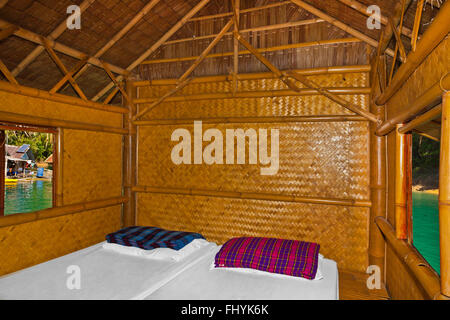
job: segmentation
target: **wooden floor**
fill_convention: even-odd
[[[343,271],[339,271],[339,290],[340,300],[385,300],[389,299],[389,295],[384,287],[379,290],[368,290],[366,283],[368,275],[363,273],[359,273]]]

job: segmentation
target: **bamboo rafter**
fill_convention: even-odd
[[[128,72],[134,69],[152,54],[163,44],[174,34],[191,18],[207,4],[211,0],[202,0],[193,8],[179,21],[166,33],[154,44],[147,50],[137,59],[127,67]],[[110,89],[114,87],[114,83],[112,82],[109,84],[95,95],[92,100],[96,101],[109,92]],[[122,80],[122,76],[118,76],[116,80],[120,81]]]
[[[393,31],[394,36],[396,40],[396,50],[398,50],[400,54],[401,60],[403,63],[406,62],[407,57],[405,48],[401,39],[400,33],[398,31],[396,26],[394,26],[394,23],[392,19],[390,17],[389,22],[389,24],[391,27]],[[402,21],[403,19],[403,14],[402,16]]]
[[[12,74],[15,76],[19,75],[22,71],[36,59],[45,49],[42,45],[38,45],[32,52],[19,63],[15,69],[13,69]],[[67,23],[65,18],[50,34],[48,38],[52,40],[55,40],[61,36],[67,29]],[[82,13],[93,4],[97,0],[84,0],[79,6],[81,14]]]
[[[3,29],[14,26],[18,29],[14,32],[14,35],[21,38],[43,46],[44,46],[44,39],[53,50],[64,54],[77,59],[80,60],[87,56],[87,54],[52,40],[48,37],[43,37],[29,30],[19,27],[4,20],[0,19],[0,29]],[[123,75],[128,75],[129,71],[117,66],[108,63],[109,68],[116,73]],[[103,63],[107,63],[97,58],[89,57],[88,63],[97,66],[101,68]]]
[[[10,0],[0,0],[0,9],[4,7],[8,2]]]
[[[397,60],[397,57],[399,50],[402,57],[402,62],[406,62],[407,57],[406,56],[406,51],[402,42],[400,34],[398,34],[393,22],[390,18],[390,23],[393,28],[396,39],[395,53],[391,68],[391,70],[389,76],[389,83],[391,83],[392,79],[394,73]],[[406,10],[406,0],[402,0],[403,7],[402,8],[401,17],[399,25],[399,30],[401,30],[403,26],[404,19],[404,15]]]
[[[234,44],[233,70],[233,92],[234,94],[237,90],[238,82],[238,77],[237,79],[239,68],[239,41],[236,39],[234,39]],[[240,15],[240,0],[232,0],[233,2],[234,13],[233,17],[234,23],[234,31],[237,32],[239,31]]]
[[[88,57],[85,57],[85,58],[81,60],[64,76],[49,92],[52,93],[56,93],[68,80],[69,82],[71,78],[73,82],[75,80],[73,76],[77,72],[87,63]]]
[[[73,88],[77,93],[80,97],[80,98],[84,100],[88,100],[84,93],[78,85],[70,74],[70,73],[60,59],[55,52],[51,47],[47,39],[43,38],[42,41],[45,48],[54,62],[63,73],[72,86]]]
[[[14,34],[15,30],[16,32],[18,28],[15,26],[10,26],[0,31],[0,41],[1,41],[8,38],[9,37]]]
[[[225,25],[221,31],[217,36],[208,46],[196,60],[182,76],[178,80],[178,85],[175,89],[170,91],[151,105],[145,108],[132,118],[136,120],[144,115],[156,107],[164,101],[168,97],[174,94],[187,85],[189,81],[188,78],[195,69],[206,57],[209,53],[217,44],[223,37],[225,33],[229,30],[234,23],[233,19],[229,19],[231,20]]]
[[[9,70],[0,58],[0,72],[2,72],[8,81],[15,85],[18,85],[18,83],[14,76],[13,76]]]
[[[300,88],[291,80],[286,77],[289,76],[300,82],[309,88],[316,90],[323,95],[347,109],[352,111],[374,122],[378,122],[379,121],[378,117],[371,113],[349,103],[343,99],[338,97],[326,89],[322,88],[306,78],[306,77],[300,74],[293,72],[287,74],[282,72],[279,70],[263,56],[247,41],[237,32],[235,32],[235,36],[240,42],[246,48],[260,61],[270,70],[276,75],[290,88],[295,91],[302,90],[302,88]]]
[[[357,38],[376,48],[378,46],[378,42],[364,34],[353,28],[332,17],[324,12],[309,4],[303,1],[299,0],[291,0],[291,2],[302,8],[307,11],[316,16],[326,21]],[[393,50],[389,49],[385,52],[391,56],[395,56]]]
[[[126,99],[130,106],[133,106],[133,102],[121,85],[117,80],[113,73],[111,71],[105,63],[103,66],[103,68],[106,72],[111,80],[112,80],[116,87],[121,93],[124,98]]]
[[[417,41],[422,15],[424,4],[424,0],[418,0],[417,6],[414,23],[411,40],[412,51],[416,51]]]

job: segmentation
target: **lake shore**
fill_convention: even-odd
[[[431,194],[439,194],[439,189],[429,189],[421,185],[414,185],[412,188],[413,192],[419,192]]]

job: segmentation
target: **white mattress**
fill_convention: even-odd
[[[214,269],[210,270],[211,264],[218,249],[218,248],[207,254],[172,280],[148,296],[147,300],[273,300],[339,300],[339,294],[338,271],[336,262],[323,258],[321,268],[323,279],[313,281],[301,278],[289,277],[276,277],[258,274],[250,274],[227,270]]]
[[[149,260],[144,258],[125,255],[103,249],[101,243],[90,247],[35,266],[7,275],[0,278],[0,299],[73,299],[142,299],[172,279],[195,263],[204,256],[217,248],[215,244],[211,243],[195,252],[179,262]],[[66,283],[70,276],[67,272],[67,268],[72,265],[80,266],[81,275],[81,290],[69,290]]]

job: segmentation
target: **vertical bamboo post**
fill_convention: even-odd
[[[395,225],[396,235],[398,239],[407,239],[407,185],[406,158],[407,138],[406,134],[399,133],[397,129],[403,125],[397,125],[396,136],[396,161],[395,184]]]
[[[5,192],[5,181],[4,177],[6,177],[7,164],[6,155],[6,134],[4,130],[0,130],[0,217],[5,215],[4,214],[4,210]]]
[[[64,205],[63,196],[63,164],[64,150],[63,152],[64,144],[64,128],[59,128],[56,135],[55,152],[56,156],[54,160],[56,162],[55,169],[54,186],[55,190],[54,194],[55,196],[55,200],[54,202],[57,207],[60,207]]]
[[[369,265],[377,265],[380,269],[383,282],[384,280],[385,241],[382,234],[375,222],[376,217],[386,218],[386,137],[374,135],[377,128],[377,123],[370,123],[371,138],[370,145],[370,175],[371,197],[372,205],[370,213],[369,236]],[[380,85],[377,79],[377,68],[372,68],[373,75],[369,78],[371,79],[372,92],[370,108],[370,112],[378,116],[383,120],[385,116],[385,106],[379,106],[375,104],[374,99],[380,91]],[[372,64],[374,66],[378,60],[381,64],[380,57],[375,57]]]
[[[439,186],[439,212],[440,234],[440,256],[441,278],[441,294],[450,298],[450,92],[446,92],[443,97],[442,110],[442,119],[440,157]]]
[[[124,102],[129,109],[129,113],[124,115],[123,123],[125,129],[127,129],[129,133],[124,136],[123,161],[123,172],[124,196],[130,200],[123,206],[123,218],[122,222],[124,227],[134,225],[136,222],[135,215],[136,217],[135,194],[132,190],[132,188],[136,183],[136,126],[132,123],[132,119],[136,112],[136,108],[134,104],[130,104],[127,99],[123,99]],[[136,96],[135,92],[136,90],[132,82],[128,80],[126,83],[126,91],[130,102]]]

